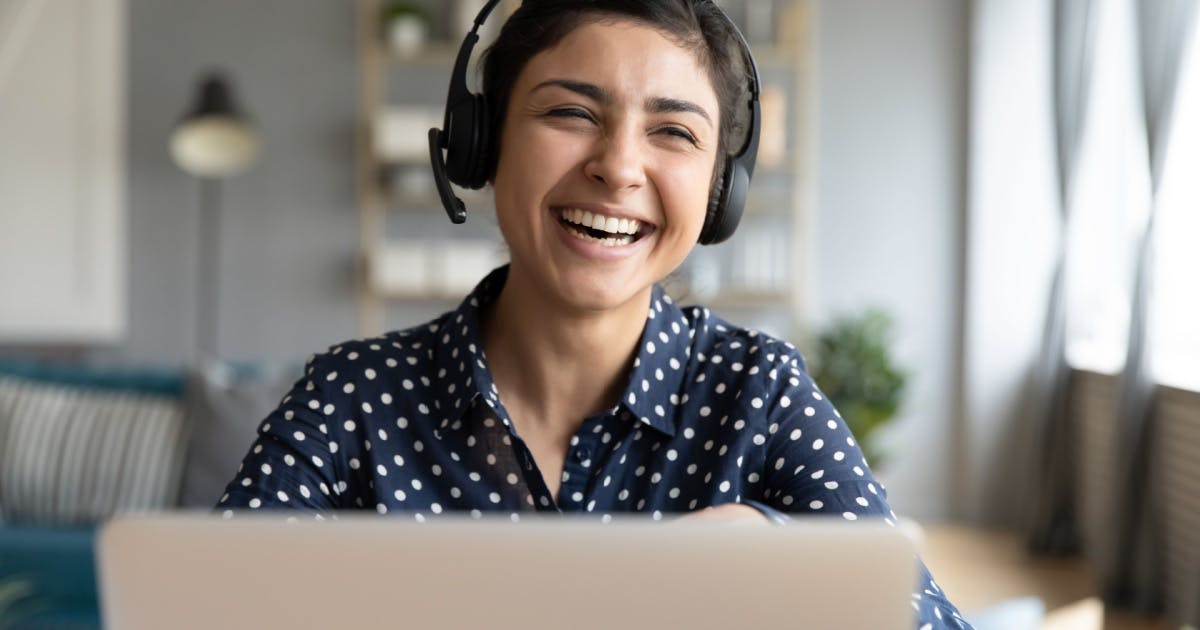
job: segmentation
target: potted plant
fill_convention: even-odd
[[[413,2],[402,0],[395,0],[386,4],[382,9],[381,22],[383,29],[383,36],[389,47],[399,56],[408,57],[420,52],[428,40],[431,20],[429,13],[425,8]]]
[[[814,359],[815,368],[812,372],[814,380],[828,398],[839,410],[872,467],[879,467],[888,457],[878,443],[879,432],[895,415],[903,401],[908,374],[893,362],[889,346],[892,321],[889,315],[881,309],[870,309],[857,316],[844,316],[836,319],[818,338]]]

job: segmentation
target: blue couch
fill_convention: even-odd
[[[101,620],[94,553],[96,528],[115,512],[212,507],[252,441],[258,423],[276,404],[296,374],[295,366],[275,370],[214,364],[199,370],[102,368],[0,360],[0,628],[99,629]],[[33,591],[13,604],[3,596],[5,583],[27,586]],[[138,449],[148,448],[165,457],[139,457]],[[143,480],[134,491],[127,481],[132,478]]]

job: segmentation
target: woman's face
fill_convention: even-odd
[[[533,57],[516,80],[504,123],[494,187],[499,225],[511,251],[512,271],[548,299],[572,310],[594,312],[620,307],[641,296],[682,262],[697,240],[705,218],[720,128],[718,98],[696,56],[652,28],[629,21],[606,21],[582,25],[554,46]]]

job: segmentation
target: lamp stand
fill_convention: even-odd
[[[196,359],[202,364],[218,357],[219,288],[221,255],[220,246],[221,180],[217,178],[199,178],[199,224],[197,267],[197,301],[195,310],[196,326]]]

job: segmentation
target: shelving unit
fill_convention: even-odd
[[[773,164],[762,152],[739,233],[722,245],[698,248],[664,284],[680,302],[704,304],[743,324],[793,339],[803,334],[809,225],[811,142],[809,0],[728,0],[721,3],[741,26],[754,17],[758,28],[746,28],[766,90],[777,90],[779,122],[764,121],[764,133],[784,133],[782,156]],[[440,118],[449,77],[460,41],[446,26],[449,2],[425,2],[434,18],[431,41],[415,54],[398,55],[385,47],[380,16],[388,0],[357,0],[359,31],[359,111],[357,125],[357,177],[361,242],[356,277],[360,335],[372,335],[400,325],[411,325],[452,307],[464,296],[460,282],[452,289],[431,285],[418,290],[374,286],[372,265],[378,264],[386,249],[400,243],[444,243],[448,248],[461,241],[495,240],[497,253],[502,250],[489,191],[455,190],[470,210],[467,226],[451,226],[444,216],[430,176],[427,154],[418,151],[401,160],[382,159],[375,129],[390,106],[426,106]],[[488,22],[498,22],[520,2],[508,0]],[[389,313],[403,312],[409,320],[389,322]],[[475,50],[476,57],[489,43],[482,40]]]

